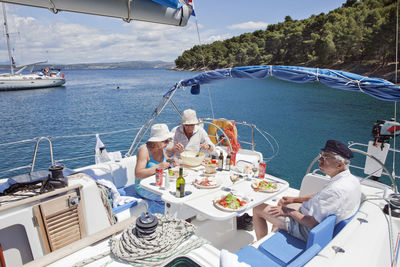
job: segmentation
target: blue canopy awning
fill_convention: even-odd
[[[152,0],[152,1],[162,5],[168,7],[176,9],[180,8],[184,3],[184,1],[178,0]]]
[[[289,66],[280,66],[265,65],[261,66],[255,66],[237,67],[226,69],[220,69],[201,73],[191,78],[183,80],[178,84],[181,86],[196,86],[215,82],[221,80],[234,78],[263,79],[272,76],[279,79],[298,83],[315,82],[319,82],[329,87],[334,88],[351,91],[359,91],[381,100],[388,101],[400,101],[400,87],[386,80],[378,78],[371,78],[348,72],[334,70],[314,68]]]

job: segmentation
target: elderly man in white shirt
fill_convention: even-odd
[[[353,153],[347,146],[340,142],[335,140],[328,140],[325,146],[321,151],[319,162],[319,169],[332,178],[319,192],[314,195],[299,197],[293,197],[285,196],[279,201],[278,206],[272,206],[265,204],[261,204],[253,209],[253,222],[256,234],[258,240],[268,234],[268,228],[266,221],[271,222],[276,227],[284,230],[293,236],[302,240],[306,241],[310,230],[317,225],[328,216],[332,214],[336,215],[336,224],[343,220],[352,216],[359,208],[361,196],[361,188],[359,179],[352,175],[348,169]]]
[[[167,154],[170,156],[175,155],[179,156],[181,152],[185,150],[198,151],[201,149],[210,153],[215,149],[214,145],[211,141],[206,131],[201,127],[197,125],[199,122],[195,111],[191,109],[188,109],[183,112],[182,119],[182,125],[173,128],[171,132],[174,134],[173,142],[167,147]]]

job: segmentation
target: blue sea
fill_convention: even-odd
[[[172,71],[161,69],[104,69],[99,70],[64,70],[67,81],[65,87],[19,91],[0,92],[0,178],[5,178],[30,170],[24,169],[8,172],[7,170],[31,164],[35,142],[11,143],[20,140],[27,140],[42,136],[52,137],[54,157],[71,169],[94,163],[95,132],[99,134],[108,151],[118,151],[127,152],[140,126],[145,123],[161,100],[163,94],[177,82],[198,74],[191,72]],[[199,117],[220,117],[255,124],[260,129],[273,136],[279,144],[279,153],[267,163],[267,172],[289,181],[293,187],[298,188],[309,164],[317,155],[327,139],[337,139],[346,143],[350,141],[366,143],[372,139],[371,130],[377,119],[386,120],[394,117],[394,103],[377,100],[361,93],[332,89],[316,83],[297,84],[270,78],[264,80],[233,80],[202,86],[200,95],[190,95],[190,88],[176,92],[173,99],[174,104],[182,111],[188,108],[196,109]],[[172,105],[168,105],[157,119],[155,123],[168,123],[170,129],[180,122]],[[40,144],[35,170],[46,169],[50,164],[48,144],[43,140]],[[256,149],[262,152],[266,158],[272,155],[274,151],[260,136],[256,136]],[[239,140],[246,140],[251,133],[239,127]],[[129,131],[113,134],[108,133],[125,129]],[[80,139],[69,137],[81,135]],[[362,164],[362,159],[355,160]]]

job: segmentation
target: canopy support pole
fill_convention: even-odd
[[[136,135],[128,151],[125,155],[127,157],[132,156],[132,154],[136,151],[140,144],[143,138],[149,129],[152,125],[154,121],[162,111],[164,109],[168,102],[170,102],[177,88],[179,88],[179,84],[173,86],[163,97],[159,104],[152,114],[150,118],[140,129]]]
[[[169,102],[172,106],[179,116],[181,119],[182,115],[181,113],[176,106],[170,98]]]

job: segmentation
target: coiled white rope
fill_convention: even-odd
[[[165,215],[158,214],[154,214],[158,219],[158,225],[154,233],[144,238],[138,238],[134,233],[135,223],[128,226],[119,237],[113,236],[110,240],[111,252],[115,258],[114,260],[121,260],[135,266],[159,266],[165,263],[171,258],[177,255],[183,255],[209,242],[194,235],[196,227],[188,222]],[[109,255],[110,250],[99,254],[76,263],[72,266],[76,267],[86,265]],[[112,260],[105,263],[110,264]]]
[[[114,256],[136,266],[158,266],[173,256],[186,253],[191,250],[199,247],[208,242],[194,235],[196,228],[195,226],[185,221],[171,217],[167,215],[155,214],[159,221],[155,232],[147,237],[139,238],[134,234],[135,223],[125,229],[120,238],[112,238],[110,242],[111,244],[111,250]],[[189,240],[190,238],[190,242],[185,242]]]

